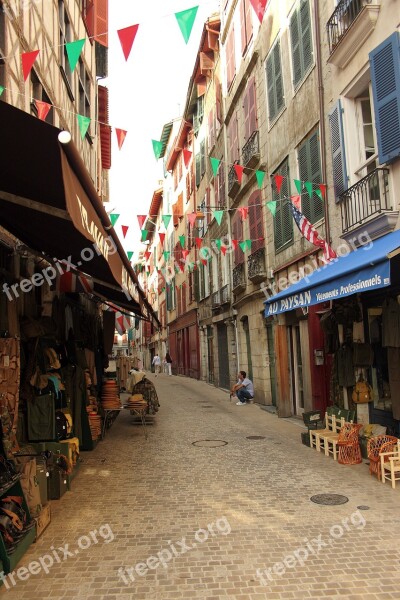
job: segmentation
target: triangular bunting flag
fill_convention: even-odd
[[[77,114],[77,118],[81,136],[82,140],[84,138],[88,130],[91,121],[90,117],[87,117],[83,115]]]
[[[164,251],[163,254],[165,260],[167,261],[169,259],[170,255],[170,251]]]
[[[76,66],[86,40],[85,38],[71,42],[70,42],[65,45],[68,59],[71,71],[73,72]]]
[[[263,19],[266,7],[268,0],[250,0],[251,4],[253,7],[255,11],[260,22],[261,23]]]
[[[144,254],[144,257],[146,261],[150,258],[151,254],[151,252],[147,250]]]
[[[188,43],[198,9],[198,6],[185,10],[174,14],[176,18],[186,44]]]
[[[124,239],[126,236],[127,232],[129,228],[129,226],[126,226],[122,225],[122,232]]]
[[[227,250],[226,246],[221,246],[221,251],[224,256],[226,255]]]
[[[238,182],[241,184],[242,182],[244,167],[240,165],[236,164],[235,163],[234,167],[236,174]]]
[[[290,198],[292,202],[295,205],[298,210],[301,210],[301,195],[294,195]]]
[[[24,81],[26,81],[29,75],[33,65],[39,53],[39,50],[35,50],[31,52],[24,53],[21,55],[22,63],[22,68]]]
[[[195,240],[197,248],[200,249],[202,245],[202,240],[203,242],[202,238],[196,237]]]
[[[191,227],[195,227],[194,226],[197,216],[195,212],[191,213],[190,212],[187,216],[187,218],[191,226]]]
[[[201,259],[202,264],[205,266],[207,266],[207,260],[205,259]]]
[[[258,170],[256,172],[256,177],[259,188],[261,189],[263,183],[266,173],[267,172]]]
[[[46,118],[52,106],[51,104],[41,101],[34,99],[34,102],[36,106],[38,113],[38,117],[39,119],[44,121]]]
[[[148,230],[144,229],[141,232],[141,241],[144,242],[146,240],[148,232]]]
[[[277,192],[280,193],[280,191],[284,178],[282,175],[276,174],[275,173],[274,178],[275,183],[277,190]]]
[[[213,157],[210,157],[211,167],[212,167],[213,175],[216,176],[218,171],[221,160],[218,159]]]
[[[173,215],[163,215],[162,218],[165,228],[167,229],[172,216]]]
[[[306,188],[310,198],[312,198],[313,190],[313,183],[308,181],[306,181],[304,185],[305,185]]]
[[[140,229],[144,228],[143,227],[143,225],[146,219],[146,215],[137,215],[137,217]]]
[[[213,215],[215,218],[218,224],[219,225],[220,225],[223,217],[224,211],[222,210],[215,210],[217,211],[213,211]]]
[[[124,56],[126,61],[127,61],[130,54],[133,43],[138,30],[139,25],[137,24],[128,27],[117,30]]]
[[[239,241],[238,243],[238,240],[234,239],[232,239],[232,245],[235,251],[237,249],[238,245]]]
[[[216,239],[215,242],[216,245],[218,250],[222,249],[221,248],[221,239]]]
[[[250,251],[252,245],[252,241],[251,239],[247,239],[246,241],[245,239],[245,242],[247,246],[247,247]]]
[[[182,254],[184,259],[186,260],[187,257],[189,253],[189,250],[185,249],[187,250],[183,249],[185,250],[182,250]]]
[[[133,251],[128,251],[127,254],[128,260],[131,261],[134,253]]]
[[[179,268],[181,272],[184,272],[185,268],[184,264],[180,263],[178,263]]]
[[[322,202],[324,200],[322,192],[320,189],[316,189],[315,191],[316,195],[321,199]]]
[[[298,180],[294,180],[295,185],[299,195],[300,193],[301,195],[302,187],[302,181]]]
[[[3,93],[5,88],[4,87],[0,85],[0,98],[2,94]]]
[[[246,241],[243,241],[239,243],[239,245],[243,252],[245,252],[247,245]]]
[[[159,233],[158,236],[159,234],[159,239],[162,246],[163,246],[165,238],[166,233]]]
[[[320,190],[323,197],[324,199],[326,195],[326,185],[324,184],[319,184],[319,190]]]
[[[191,156],[192,156],[192,152],[186,149],[183,149],[183,156],[185,167],[187,168],[190,162]]]
[[[182,248],[184,248],[185,244],[185,235],[180,235],[179,238],[180,243]]]
[[[118,219],[120,215],[121,214],[111,213],[109,216],[110,220],[112,224],[112,226],[115,226],[115,224]]]
[[[127,131],[122,129],[116,128],[115,129],[116,134],[119,151],[121,149],[126,137],[127,133]]]
[[[246,206],[238,208],[238,210],[241,214],[242,220],[245,220],[247,218],[248,214],[248,206]]]
[[[269,209],[273,216],[275,216],[277,207],[276,205],[277,205],[276,201],[270,201],[266,203],[266,205]]]
[[[155,157],[158,160],[162,151],[163,145],[162,141],[152,140],[153,149]]]

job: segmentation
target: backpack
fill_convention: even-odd
[[[358,404],[359,403],[367,403],[373,400],[373,391],[370,385],[366,381],[360,380],[356,383],[352,395],[352,399],[354,403]]]

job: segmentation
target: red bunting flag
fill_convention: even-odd
[[[200,249],[202,245],[202,240],[203,242],[202,238],[196,237],[195,240],[196,244],[198,249]]]
[[[136,35],[138,30],[139,25],[138,24],[121,29],[117,31],[125,59],[127,61]]]
[[[235,163],[234,167],[238,181],[241,185],[242,182],[244,167],[240,165],[236,164]]]
[[[151,256],[151,252],[150,251],[146,251],[144,254],[145,261],[146,259],[147,261],[150,257]]]
[[[247,218],[248,214],[248,206],[243,206],[245,207],[241,207],[237,210],[241,213],[242,220],[245,220]]]
[[[205,266],[207,266],[207,260],[205,259],[201,259],[202,264]]]
[[[183,149],[183,155],[185,167],[187,168],[189,164],[192,154],[192,152],[186,149]]]
[[[239,241],[235,239],[232,239],[232,245],[235,251],[237,249]]]
[[[194,228],[194,224],[196,220],[197,216],[197,215],[194,211],[193,213],[189,213],[187,216],[187,218],[192,228],[193,226]]]
[[[227,246],[221,246],[221,251],[224,256],[226,255],[227,248],[225,247]]]
[[[268,0],[250,0],[251,4],[253,7],[255,11],[260,22],[261,23],[263,19],[266,7]]]
[[[185,249],[187,250],[182,250],[182,254],[184,259],[186,259],[189,253],[189,250]]]
[[[38,113],[38,118],[41,120],[45,121],[46,118],[52,106],[51,104],[41,101],[34,99],[34,102],[36,106]]]
[[[326,187],[328,187],[324,184],[319,184],[319,188],[323,197],[324,198],[325,198],[326,192]]]
[[[122,232],[124,239],[126,236],[127,232],[129,228],[129,226],[123,226],[122,224]]]
[[[117,139],[118,146],[119,150],[121,149],[126,137],[127,133],[127,131],[122,129],[116,128],[115,128]]]
[[[39,50],[33,50],[35,51],[24,53],[23,53],[21,57],[22,59],[22,66],[24,81],[26,81],[27,77],[28,77],[34,63],[39,53]]]
[[[137,215],[138,220],[140,229],[144,228],[143,227],[143,225],[146,219],[146,215]]]
[[[163,246],[165,238],[166,233],[158,233],[160,242],[162,245]]]
[[[275,174],[274,177],[275,182],[278,193],[280,192],[281,186],[284,179],[283,175]]]
[[[301,210],[301,195],[293,195],[292,197],[291,195],[291,200],[294,205],[295,205],[298,210]]]

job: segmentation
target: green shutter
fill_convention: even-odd
[[[200,144],[200,177],[204,177],[202,176],[204,175],[206,166],[205,161],[205,155],[206,157],[205,150],[205,141],[203,140]]]
[[[269,118],[271,122],[274,119],[277,113],[276,98],[276,94],[274,74],[274,52],[272,51],[268,57],[266,63],[267,87],[268,100]]]
[[[196,186],[197,188],[200,184],[201,178],[201,154],[199,153],[197,154],[196,155]]]
[[[287,159],[278,169],[276,172],[284,177],[281,188],[280,194],[277,194],[275,184],[273,184],[273,199],[278,200],[276,214],[274,220],[274,235],[275,249],[278,250],[293,240],[293,220],[289,206],[290,190],[290,183],[288,161]]]
[[[301,182],[310,181],[316,184],[321,183],[321,170],[320,159],[319,134],[317,130],[310,136],[298,150],[299,176]],[[302,196],[302,211],[305,216],[312,224],[324,217],[324,206],[323,201],[314,191],[311,200],[308,194],[304,189]],[[315,190],[318,187],[314,186]]]
[[[200,298],[200,288],[199,275],[199,271],[197,268],[194,272],[193,270],[194,278],[194,291],[195,301],[198,302],[199,302]]]
[[[269,119],[272,121],[284,105],[284,101],[283,86],[281,65],[280,48],[280,41],[278,40],[270,53],[266,63],[267,83],[267,87],[269,111]]]
[[[311,65],[313,60],[312,44],[310,11],[309,4],[309,0],[301,0],[300,9],[300,18],[301,40],[302,75],[303,77]]]
[[[294,88],[296,87],[301,80],[302,76],[301,53],[300,46],[300,23],[299,12],[297,9],[292,15],[290,22],[290,31],[291,39],[292,57],[293,79]]]
[[[276,94],[276,103],[277,113],[281,110],[284,105],[284,96],[283,83],[281,63],[280,44],[279,39],[275,46],[273,51],[274,57],[275,82]]]

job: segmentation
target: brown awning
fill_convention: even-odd
[[[60,130],[12,106],[0,101],[0,121],[2,133],[2,143],[0,147],[0,224],[30,248],[52,259],[65,260],[93,278],[95,283],[94,292],[134,313],[157,320],[143,292],[140,288],[135,274],[99,198],[89,175],[72,142],[65,146],[57,141]]]

